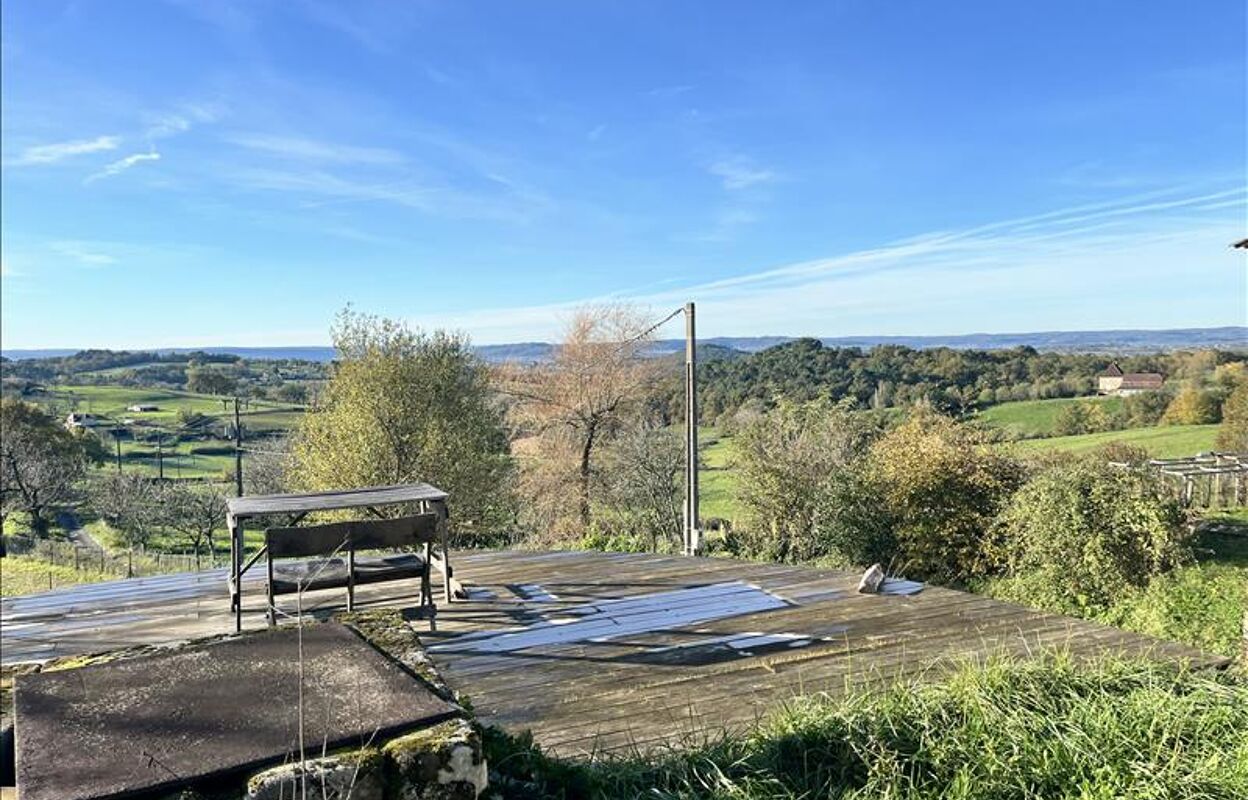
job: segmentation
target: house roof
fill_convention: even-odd
[[[1130,373],[1122,375],[1122,381],[1119,388],[1124,389],[1144,389],[1159,388],[1163,385],[1164,379],[1162,375],[1155,373]]]
[[[1110,364],[1102,374],[1102,376],[1109,377],[1116,377],[1121,376],[1124,374],[1116,362]]]

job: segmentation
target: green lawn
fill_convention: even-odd
[[[1121,408],[1122,399],[1117,397],[1082,397],[1012,402],[995,405],[978,412],[975,418],[1004,430],[1013,438],[1033,438],[1050,436],[1054,434],[1057,419],[1062,410],[1076,403],[1085,402],[1097,404],[1109,415]]]
[[[1164,426],[1020,441],[1011,445],[1020,454],[1058,451],[1087,452],[1112,442],[1119,442],[1144,448],[1155,458],[1168,458],[1189,456],[1213,449],[1219,425],[1189,425],[1185,426]]]
[[[67,586],[117,579],[117,576],[89,569],[76,570],[72,566],[54,565],[49,562],[22,556],[9,556],[0,559],[0,596],[6,597],[36,593]]]
[[[713,428],[704,428],[699,431],[699,445],[701,465],[699,473],[699,504],[700,515],[704,520],[713,517],[727,519],[735,522],[739,514],[736,498],[736,471],[731,467],[732,451],[732,438],[722,436]]]

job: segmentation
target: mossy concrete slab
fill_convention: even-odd
[[[305,626],[302,632],[303,676],[300,681],[300,630],[287,628],[185,647],[157,655],[22,676],[16,682],[16,738],[18,785],[23,800],[70,800],[140,795],[172,789],[298,758],[301,683],[305,742],[310,755],[338,747],[363,746],[455,715],[458,707],[437,696],[398,664],[343,625],[328,623]]]

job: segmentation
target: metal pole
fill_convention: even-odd
[[[700,547],[699,539],[698,457],[696,366],[696,343],[695,304],[689,301],[685,306],[686,334],[686,477],[685,528],[685,554],[696,555]]]
[[[235,479],[237,496],[243,496],[242,453],[242,433],[239,403],[239,398],[235,395],[234,403],[235,445]]]

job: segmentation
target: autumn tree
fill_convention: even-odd
[[[74,435],[55,419],[35,406],[15,399],[5,398],[0,404],[0,514],[6,515],[15,510],[27,513],[35,535],[46,535],[50,522],[50,514],[73,495],[76,483],[84,476],[91,452],[84,434]]]
[[[525,459],[527,495],[549,499],[548,491],[561,492],[562,498],[573,497],[573,521],[556,511],[548,521],[564,529],[572,522],[584,533],[591,523],[593,477],[599,448],[621,428],[625,421],[638,415],[655,371],[655,364],[643,356],[649,340],[650,321],[639,309],[625,305],[602,305],[581,308],[572,316],[550,361],[530,366],[514,366],[500,370],[499,387],[516,401],[512,410],[515,424],[532,439],[533,458]]]
[[[440,331],[425,333],[403,323],[346,310],[337,317],[332,332],[338,355],[330,379],[294,435],[290,482],[299,489],[322,490],[419,482],[434,484],[451,495],[453,531],[462,532],[467,524],[479,531],[494,532],[511,520],[508,486],[510,462],[501,410],[490,389],[488,370],[472,350],[466,336]]]
[[[1161,419],[1162,425],[1187,425],[1218,423],[1220,411],[1217,400],[1211,392],[1194,387],[1189,387],[1180,392],[1169,405]]]
[[[1231,392],[1224,403],[1222,411],[1222,421],[1217,438],[1217,447],[1222,450],[1248,454],[1248,381],[1243,381]]]

